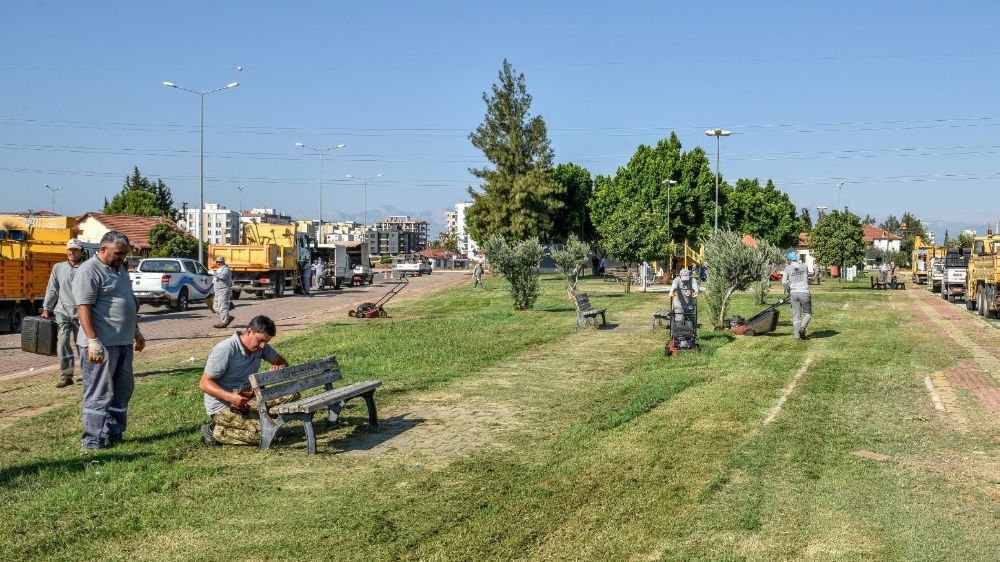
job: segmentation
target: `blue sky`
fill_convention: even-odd
[[[116,192],[134,165],[171,186],[177,201],[198,201],[198,97],[161,86],[162,80],[203,91],[238,80],[241,86],[206,96],[206,200],[239,208],[239,185],[247,185],[242,206],[274,207],[299,217],[318,216],[318,157],[294,146],[297,141],[320,147],[348,144],[325,162],[324,218],[361,217],[364,190],[344,177],[385,175],[368,187],[369,217],[393,209],[441,219],[444,210],[467,198],[468,168],[483,162],[466,137],[483,118],[482,92],[490,87],[505,56],[525,74],[535,113],[546,118],[557,162],[575,161],[595,173],[612,174],[643,143],[652,144],[676,130],[686,149],[701,145],[714,157],[716,143],[703,130],[720,126],[734,133],[722,141],[722,176],[771,178],[801,207],[838,206],[837,184],[843,180],[842,203],[863,216],[912,211],[939,232],[1000,221],[1000,141],[998,4],[987,2],[712,2],[330,2],[8,3],[0,22],[0,209],[50,208],[48,185],[63,187],[55,210],[72,214],[97,209]]]

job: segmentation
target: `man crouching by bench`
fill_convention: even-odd
[[[258,315],[250,320],[246,328],[216,345],[209,354],[204,371],[200,379],[199,388],[204,394],[204,404],[212,423],[201,426],[203,442],[208,445],[260,445],[261,429],[257,402],[249,392],[249,376],[258,372],[262,358],[270,364],[270,370],[289,366],[287,362],[268,342],[277,334],[275,324],[268,316]],[[300,398],[298,393],[269,400],[268,406],[275,406]]]

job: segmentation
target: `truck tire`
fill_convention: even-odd
[[[285,282],[285,277],[283,273],[278,273],[275,278],[275,287],[274,298],[281,298],[284,296]]]
[[[233,290],[232,293],[231,298],[235,300],[236,299],[240,298],[241,292],[242,291],[237,290]]]
[[[996,286],[992,286],[985,289],[984,292],[984,314],[985,318],[992,319],[998,318],[998,312],[995,307],[996,305]]]
[[[13,308],[9,323],[10,332],[15,333],[20,333],[23,326],[23,320],[26,314],[23,308],[19,304]]]
[[[977,307],[976,306],[976,300],[969,297],[969,291],[967,286],[965,297],[965,303],[967,311],[975,311]]]
[[[979,287],[979,289],[977,292],[976,307],[979,315],[985,318],[984,309],[984,300],[983,287]]]

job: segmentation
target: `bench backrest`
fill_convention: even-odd
[[[275,370],[251,374],[249,380],[259,402],[264,402],[273,398],[327,385],[343,378],[335,356],[331,356],[323,359]]]
[[[583,312],[591,309],[592,307],[587,294],[579,294],[575,296],[575,302],[577,310]]]

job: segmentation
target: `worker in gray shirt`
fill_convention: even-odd
[[[204,394],[204,406],[212,422],[201,427],[203,442],[208,445],[260,445],[261,427],[256,401],[249,389],[249,375],[259,372],[261,360],[269,362],[271,371],[288,365],[287,361],[268,344],[277,332],[274,322],[267,316],[259,315],[250,320],[246,328],[216,345],[209,355],[198,386]],[[297,393],[269,401],[267,406],[271,407],[299,398]]]
[[[82,446],[86,449],[99,449],[120,442],[126,429],[128,405],[134,389],[133,370],[133,351],[142,351],[146,342],[138,328],[137,302],[133,294],[128,273],[124,263],[130,247],[128,238],[122,232],[110,231],[102,237],[97,254],[79,266],[72,284],[80,325],[78,344],[80,348],[83,374],[83,427]]]
[[[72,288],[72,280],[83,259],[83,243],[74,237],[67,244],[67,261],[56,264],[51,272],[43,302],[42,317],[47,318],[53,315],[58,327],[57,352],[60,364],[60,380],[55,386],[59,389],[73,384],[75,341],[79,324]]]
[[[808,282],[808,273],[805,265],[800,263],[795,252],[787,252],[786,257],[786,267],[783,273],[782,282],[785,291],[789,293],[791,302],[793,333],[796,339],[806,339],[806,329],[812,318],[811,297]]]
[[[233,316],[230,315],[232,288],[233,282],[231,270],[226,263],[223,256],[217,256],[215,261],[217,266],[215,271],[213,272],[214,306],[219,316],[219,322],[212,327],[216,328],[226,328],[233,320]]]
[[[691,275],[691,271],[687,268],[683,268],[680,272],[678,277],[673,280],[668,295],[671,300],[671,307],[673,315],[673,320],[678,322],[682,321],[686,318],[693,321],[696,316],[694,308],[697,306],[697,298],[700,291],[700,287],[696,278]]]

